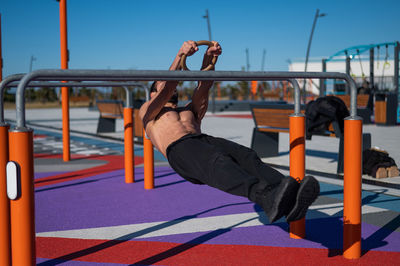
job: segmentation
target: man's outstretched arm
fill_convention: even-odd
[[[158,114],[162,108],[168,101],[174,93],[175,90],[178,84],[178,81],[157,81],[155,85],[157,90],[154,95],[151,96],[151,99],[142,106],[139,112],[139,114],[142,119],[144,126],[150,121],[155,119]],[[190,56],[195,53],[199,49],[194,41],[186,41],[182,45],[169,68],[172,71],[180,69],[180,63],[182,55]]]
[[[208,107],[208,101],[209,89],[213,86],[213,81],[199,81],[198,86],[194,91],[192,98],[192,105],[191,107],[199,122],[203,119]],[[213,41],[213,46],[209,47],[206,52],[203,58],[202,69],[208,66],[212,62],[213,57],[217,57],[222,53],[222,49],[218,42]]]

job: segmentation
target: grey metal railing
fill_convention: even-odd
[[[123,87],[125,91],[126,95],[126,107],[132,107],[133,102],[131,94],[128,86],[140,87],[144,89],[145,93],[146,99],[149,99],[149,92],[147,88],[144,84],[136,82],[129,81],[121,82],[110,82],[112,81],[104,82],[105,81],[99,82],[61,82],[39,81],[30,81],[26,87]],[[20,80],[27,74],[15,74],[7,77],[2,81],[0,83],[0,125],[5,123],[4,116],[4,92],[7,87],[18,87]]]
[[[351,98],[350,107],[350,116],[354,118],[357,114],[357,91],[355,81],[348,75],[343,73],[333,72],[251,72],[229,71],[179,71],[157,70],[60,70],[37,70],[25,75],[21,80],[18,86],[16,94],[16,104],[17,118],[16,116],[17,127],[25,127],[25,99],[24,94],[26,86],[33,80],[43,80],[94,81],[133,81],[170,80],[193,81],[201,80],[230,81],[244,80],[246,81],[257,80],[261,81],[266,80],[294,79],[307,78],[342,79],[349,85]]]
[[[299,84],[296,79],[289,79],[288,81],[293,84],[294,90],[294,115],[298,115],[301,114],[301,103],[300,92],[300,88]]]
[[[3,107],[4,99],[4,93],[5,89],[11,82],[16,81],[17,81],[23,78],[25,74],[15,74],[13,75],[7,76],[7,77],[3,79],[0,83],[0,126],[4,125],[5,124],[4,117],[4,105]]]

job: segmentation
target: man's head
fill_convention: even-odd
[[[169,100],[168,99],[168,103],[173,103],[171,104],[177,105],[178,103],[178,93],[176,89],[175,90],[173,94]],[[157,91],[157,85],[156,87],[157,82],[156,81],[152,83],[150,90],[150,94],[151,98],[153,96],[152,93],[156,93]]]

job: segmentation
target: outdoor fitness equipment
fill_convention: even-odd
[[[204,71],[208,71],[214,69],[218,57],[213,56],[211,63],[206,67],[203,69],[201,70]],[[181,58],[181,63],[180,61],[181,69],[184,70],[190,70],[187,68],[186,61],[187,55],[183,54]],[[198,46],[206,45],[209,47],[213,46],[213,43],[210,41],[203,40],[195,42],[197,45]]]
[[[11,220],[12,256],[13,260],[21,260],[18,265],[35,265],[34,197],[33,188],[33,131],[26,127],[24,90],[31,80],[84,81],[127,81],[174,80],[193,81],[204,80],[227,81],[243,80],[247,81],[256,80],[274,80],[307,78],[342,79],[347,82],[351,93],[350,116],[345,119],[344,152],[344,191],[343,252],[344,258],[359,258],[361,254],[361,167],[362,121],[357,115],[357,91],[354,80],[350,76],[343,73],[327,72],[252,72],[230,71],[187,71],[99,70],[36,70],[24,76],[19,83],[16,94],[16,127],[9,131],[9,160],[17,163],[20,167],[20,173],[18,177],[21,187],[20,198],[11,201]],[[300,127],[293,125],[301,136],[294,137],[290,143],[291,154],[298,148],[299,153],[304,159],[304,118],[298,120]],[[300,163],[299,168],[304,169],[304,163]],[[301,179],[305,176],[292,175]],[[299,224],[298,227],[304,228],[304,224]]]
[[[388,45],[385,45],[386,50],[385,55],[385,60],[383,64],[382,71],[381,79],[379,88],[382,90],[383,88],[384,90],[384,81],[385,73],[385,69],[389,69],[390,68],[390,64],[388,60],[389,56],[388,49]]]
[[[135,181],[134,172],[134,161],[133,124],[134,126],[133,117],[133,112],[134,112],[132,95],[127,86],[134,86],[139,87],[145,91],[147,101],[149,97],[149,93],[146,87],[142,83],[129,81],[121,82],[66,82],[35,81],[28,84],[27,87],[97,87],[120,86],[124,88],[126,96],[125,102],[125,106],[123,110],[124,114],[124,144],[125,176],[125,183],[132,183]],[[9,128],[4,119],[4,112],[3,95],[6,87],[18,87],[18,81],[26,74],[16,74],[6,77],[0,84],[0,130],[5,130],[2,128],[6,126]],[[4,134],[0,132],[0,138],[5,140]],[[70,153],[68,148],[67,152],[67,156],[70,157]],[[0,145],[0,147],[8,147],[8,145]],[[0,151],[0,160],[1,158],[1,152],[5,152],[5,150]],[[63,149],[64,155],[65,153],[65,149]],[[68,144],[69,142],[69,136],[68,138]]]
[[[400,43],[397,41],[394,42],[388,42],[376,44],[364,45],[353,46],[339,51],[334,54],[326,59],[322,59],[322,71],[326,73],[326,63],[330,61],[340,60],[339,56],[346,56],[346,74],[350,74],[350,58],[354,58],[358,56],[361,65],[360,55],[365,52],[369,51],[369,80],[370,86],[374,87],[374,61],[375,47],[377,50],[378,70],[379,69],[379,65],[380,47],[386,47],[386,55],[388,58],[388,52],[389,46],[394,46],[394,77],[393,82],[394,92],[399,100],[397,101],[400,102],[399,91],[399,61]],[[325,96],[326,86],[324,79],[321,79],[320,90],[320,96]],[[387,57],[385,60],[384,67],[388,67]],[[346,94],[348,94],[350,89],[346,85]],[[381,75],[384,75],[383,71]]]

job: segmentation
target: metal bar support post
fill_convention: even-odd
[[[351,58],[348,56],[346,56],[346,74],[350,76],[351,68]],[[345,93],[346,95],[349,94],[349,88],[347,83],[345,86]]]
[[[324,97],[326,94],[326,80],[321,78],[320,81],[320,88],[319,97]],[[322,72],[326,72],[326,65],[327,61],[326,59],[322,59]]]
[[[370,76],[369,80],[371,88],[372,88],[376,87],[374,85],[374,48],[370,48],[370,58],[369,60],[370,64],[369,68],[370,66]]]
[[[61,99],[62,107],[62,111],[63,135],[62,133],[63,139],[63,161],[70,161],[70,130],[69,125],[70,127],[69,120],[69,91],[68,87],[62,87],[61,89],[62,101]],[[61,69],[68,69],[69,54],[68,52],[67,29],[67,13],[66,0],[59,0],[60,31],[61,59]]]
[[[397,41],[394,50],[394,84],[395,92],[397,96],[397,101],[398,105],[400,101],[399,84],[400,83],[399,76],[399,59],[400,47],[400,43],[398,42]]]
[[[33,182],[34,178],[33,163],[33,131],[28,128],[17,127],[9,131],[9,160],[15,162],[19,167],[19,175],[17,178],[20,189],[20,195],[15,199],[10,201],[11,240],[12,265],[36,265],[35,244],[35,221],[34,186]]]
[[[8,139],[8,135],[9,125],[0,121],[0,265],[11,266],[11,243],[10,210],[10,202],[7,196],[6,171],[6,165],[9,160]]]
[[[293,114],[289,118],[289,148],[290,146],[289,158],[290,176],[298,180],[302,180],[305,175],[305,115],[301,113],[300,94],[300,89],[297,83],[294,87],[294,101],[295,109]],[[296,221],[290,223],[290,237],[296,239],[301,239],[305,238],[305,217],[303,219]]]
[[[123,113],[124,121],[124,142],[125,176],[125,183],[134,183],[135,179],[134,160],[134,140],[133,142],[134,134],[133,109],[132,104],[132,97],[131,93],[127,87],[124,87],[126,94],[126,105],[124,109],[124,115]]]
[[[11,226],[10,201],[7,195],[6,170],[6,166],[9,160],[9,126],[4,120],[4,110],[3,106],[5,89],[8,84],[23,77],[23,74],[16,74],[7,77],[0,82],[0,151],[0,265],[11,266]]]

